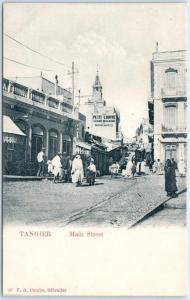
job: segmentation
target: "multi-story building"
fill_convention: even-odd
[[[107,106],[105,100],[103,99],[102,92],[103,89],[101,84],[98,72],[97,72],[94,83],[92,88],[93,90],[92,97],[89,98],[85,103],[81,103],[79,109],[86,117],[86,128],[91,134],[105,138],[109,140],[114,141],[122,140],[122,136],[119,125],[120,121],[120,116],[119,111],[114,108],[114,106]]]
[[[14,82],[19,83],[28,87],[32,87],[32,89],[39,91],[46,94],[46,95],[51,96],[55,98],[59,98],[59,99],[72,105],[73,105],[73,103],[72,94],[70,90],[66,89],[59,85],[58,77],[56,74],[55,78],[55,82],[53,82],[43,77],[42,72],[40,76],[26,77],[13,77],[11,78]]]
[[[90,154],[91,146],[85,143],[85,128],[86,120],[85,116],[74,109],[72,104],[62,98],[61,100],[54,96],[50,95],[38,90],[4,78],[3,81],[3,115],[5,115],[3,126],[3,148],[4,162],[12,163],[15,168],[20,166],[23,162],[36,163],[37,154],[43,146],[45,149],[47,159],[52,159],[56,152],[66,153],[71,156],[77,153]],[[19,135],[19,128],[23,134]],[[33,171],[28,173],[34,174]]]
[[[35,175],[37,171],[37,154],[44,146],[46,155],[46,159],[51,159],[58,152],[65,153],[71,157],[76,154],[80,154],[82,158],[85,167],[87,159],[92,156],[95,160],[95,162],[100,174],[105,174],[106,170],[106,147],[102,142],[101,138],[93,135],[90,139],[87,138],[86,127],[86,117],[72,104],[71,100],[72,96],[70,92],[60,87],[54,95],[53,93],[56,89],[57,82],[53,83],[44,78],[40,77],[34,80],[27,79],[25,82],[29,85],[24,85],[17,81],[10,80],[3,78],[3,138],[4,174],[23,175]]]
[[[152,149],[153,135],[153,126],[150,124],[148,119],[144,118],[143,118],[141,123],[139,127],[137,128],[136,133],[136,143],[140,145],[142,145],[143,148],[150,151]]]
[[[187,158],[187,133],[186,124],[187,106],[186,83],[186,75],[187,71],[186,64],[186,50],[180,50],[178,51],[154,52],[152,61],[151,62],[151,98],[148,103],[149,111],[149,121],[154,127],[154,159],[159,159],[164,162],[166,159],[174,158],[177,162],[182,157],[186,162]]]

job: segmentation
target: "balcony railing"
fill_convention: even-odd
[[[175,97],[173,98],[178,97],[186,97],[186,91],[184,87],[180,87],[182,88],[166,89],[163,88],[161,91],[162,98],[171,98]]]
[[[31,94],[31,96],[32,100],[43,104],[45,103],[45,94],[42,93],[38,91],[34,90],[33,90]]]
[[[19,96],[27,98],[28,88],[20,84],[16,83],[14,83],[13,86],[13,93]]]
[[[25,98],[44,105],[45,106],[53,108],[57,110],[61,113],[65,112],[69,114],[71,114],[73,110],[73,106],[65,101],[61,100],[51,97],[48,95],[37,90],[35,90],[25,86],[13,81],[3,78],[3,91]],[[78,118],[79,116],[80,120],[84,120],[85,116],[81,114],[76,116]]]
[[[3,79],[3,91],[7,91],[8,93],[9,81],[10,80],[5,79]]]
[[[179,126],[172,127],[168,127],[162,124],[162,133],[170,134],[171,133],[175,133],[173,134],[177,133],[175,134],[182,133],[186,133],[187,131],[186,127],[185,126],[177,127]]]
[[[49,96],[47,103],[48,101],[48,106],[53,108],[58,109],[59,105],[59,101],[54,98],[50,97]]]

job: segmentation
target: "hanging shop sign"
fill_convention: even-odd
[[[13,135],[4,133],[3,136],[3,142],[6,143],[19,144],[23,144],[25,139],[25,137],[17,135]]]

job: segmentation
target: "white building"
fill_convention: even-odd
[[[139,127],[137,128],[136,133],[136,142],[141,145],[142,145],[143,148],[147,150],[151,150],[152,148],[153,129],[153,126],[150,124],[148,119],[144,118],[143,118],[141,123]]]
[[[86,127],[89,132],[94,135],[100,136],[113,141],[121,140],[122,138],[119,126],[120,119],[120,115],[118,111],[112,106],[107,106],[105,101],[102,96],[102,86],[100,81],[98,72],[97,72],[93,86],[93,93],[91,98],[83,104],[80,104],[79,110],[86,116]]]
[[[186,162],[187,156],[187,140],[186,117],[187,106],[186,85],[186,75],[187,71],[186,66],[186,51],[182,50],[177,51],[158,52],[153,53],[153,58],[151,62],[151,98],[149,102],[149,119],[150,123],[154,124],[154,159],[159,159],[164,162],[167,159],[174,158],[177,162],[182,157]]]

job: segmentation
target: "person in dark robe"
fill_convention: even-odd
[[[173,165],[174,170],[177,170],[178,168],[176,161],[175,161],[173,157],[171,160],[172,167]]]
[[[165,191],[167,192],[167,196],[171,196],[173,198],[177,197],[177,193],[176,195],[177,189],[176,180],[175,167],[172,163],[170,159],[167,159],[165,166]]]

